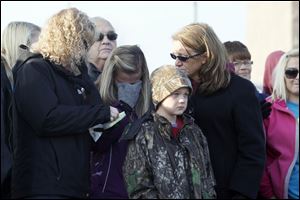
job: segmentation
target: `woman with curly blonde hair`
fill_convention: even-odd
[[[108,122],[118,116],[118,112],[115,108],[104,105],[95,86],[88,76],[84,60],[89,48],[97,36],[93,24],[86,14],[75,8],[71,8],[63,10],[51,17],[46,28],[42,29],[39,40],[33,49],[36,55],[28,59],[14,71],[15,82],[13,126],[14,126],[14,159],[12,179],[12,198],[85,198],[89,196],[89,167],[91,140],[88,129],[96,124]],[[20,98],[23,101],[15,101]]]
[[[34,49],[41,54],[46,58],[58,65],[62,65],[68,70],[72,72],[76,75],[80,73],[78,67],[86,56],[88,48],[92,45],[97,38],[98,35],[95,31],[94,23],[93,23],[86,17],[84,13],[80,12],[76,13],[76,8],[72,8],[60,12],[49,20],[48,24],[42,32],[40,36],[39,41]]]

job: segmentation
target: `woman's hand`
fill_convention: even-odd
[[[110,106],[110,120],[113,121],[118,118],[119,114],[119,112],[117,108]]]

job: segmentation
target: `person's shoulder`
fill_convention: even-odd
[[[141,124],[139,129],[134,136],[130,138],[131,141],[135,141],[133,142],[139,144],[144,144],[148,142],[146,141],[153,141],[154,133],[154,125],[155,127],[154,121],[146,121]]]
[[[189,113],[184,113],[182,116],[182,118],[184,122],[185,126],[184,124],[184,128],[186,128],[190,130],[199,129],[201,131],[200,127],[195,123],[195,120],[192,115],[188,114]]]
[[[21,73],[30,74],[33,70],[36,71],[43,71],[47,70],[48,72],[49,68],[48,65],[44,62],[47,62],[43,59],[41,54],[37,54],[33,53],[34,54],[30,54],[27,58],[25,58],[18,60],[12,70],[14,79],[16,80],[17,78],[17,74]]]
[[[43,58],[41,54],[31,54],[30,56],[26,58],[23,62],[24,62],[24,66],[26,63],[27,65],[42,64],[44,65],[47,61]]]
[[[13,66],[13,71],[17,71],[24,68],[28,66],[30,67],[30,66],[42,64],[42,63],[46,61],[43,58],[41,54],[31,53],[32,54],[27,54],[27,57],[23,57],[17,60],[17,61],[14,67]]]
[[[150,112],[146,112],[141,118],[139,118],[132,122],[127,125],[122,135],[121,139],[124,140],[131,140],[135,138],[137,137],[135,136],[142,134],[152,126],[153,126],[153,118]]]
[[[229,85],[235,89],[237,89],[242,92],[243,91],[248,91],[248,89],[256,90],[256,88],[252,82],[251,81],[241,77],[235,74],[232,74],[231,77],[232,77],[231,80],[231,84]]]

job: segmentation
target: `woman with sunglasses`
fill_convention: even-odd
[[[112,51],[112,50],[116,48],[117,44],[117,33],[115,33],[115,30],[111,23],[107,20],[101,17],[95,17],[90,19],[95,25],[97,33],[98,32],[100,32],[100,35],[91,47],[88,53],[88,60],[87,58],[88,64],[87,63],[88,69],[88,73],[92,80],[92,81],[96,81],[98,77],[102,72],[105,62]]]
[[[226,49],[209,25],[201,23],[194,23],[184,27],[178,32],[173,35],[173,45],[171,57],[175,60],[175,65],[187,73],[192,82],[193,88],[193,93],[190,100],[190,109],[191,113],[207,138],[212,164],[217,184],[216,186],[217,198],[225,199],[236,198],[256,198],[263,170],[265,158],[265,146],[262,120],[259,103],[255,95],[255,87],[251,82],[232,73],[228,69],[227,65],[228,61]]]
[[[264,198],[295,199],[299,199],[299,49],[295,49],[284,54],[280,59],[274,71],[274,83],[272,96],[266,99],[274,104],[272,106],[272,111],[268,119],[264,120],[266,132],[267,160],[264,175],[261,184],[260,192],[262,197]]]

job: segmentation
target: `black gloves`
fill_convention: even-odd
[[[265,99],[260,102],[261,111],[263,119],[264,119],[268,118],[271,112],[271,105],[272,105],[269,101],[268,103]]]

